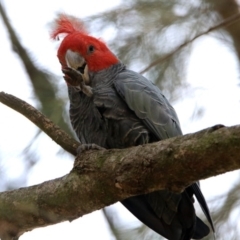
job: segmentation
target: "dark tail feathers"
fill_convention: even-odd
[[[215,231],[212,219],[211,220],[210,212],[208,208],[207,204],[203,195],[198,184],[199,183],[195,183],[193,184],[189,187],[193,189],[192,190],[198,201],[200,205],[202,210],[206,217],[211,227],[213,232],[215,232]],[[197,221],[196,225],[197,224],[201,223],[198,221]],[[201,221],[202,220],[198,219],[199,220]]]

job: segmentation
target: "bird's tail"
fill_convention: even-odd
[[[193,184],[189,187],[193,189],[192,190],[198,201],[200,205],[202,210],[206,217],[211,227],[213,232],[215,232],[214,225],[211,217],[210,212],[204,197],[201,191],[198,183],[195,183]],[[199,221],[196,222],[199,223]]]

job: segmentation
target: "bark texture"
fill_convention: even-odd
[[[60,178],[37,185],[8,192],[4,192],[0,194],[0,236],[2,240],[9,239],[15,239],[23,233],[32,229],[68,220],[72,220],[98,209],[124,199],[130,196],[167,188],[173,191],[180,191],[187,186],[196,181],[240,168],[240,126],[226,127],[220,125],[192,134],[169,139],[159,142],[135,147],[127,149],[117,150],[88,151],[76,158],[73,169],[70,173]]]

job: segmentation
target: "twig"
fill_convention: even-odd
[[[167,54],[163,57],[154,61],[146,67],[141,71],[140,70],[140,74],[142,74],[146,72],[151,68],[160,63],[164,61],[172,56],[177,52],[190,43],[191,43],[198,38],[209,33],[222,27],[226,27],[235,23],[240,20],[240,13],[239,13],[230,17],[218,24],[214,26],[209,28],[208,30],[198,34],[194,37],[192,39],[188,40],[180,45],[175,49],[171,52]]]
[[[12,95],[2,92],[0,92],[0,102],[1,102],[11,108],[25,116],[27,118],[37,126],[65,150],[74,155],[78,154],[77,153],[76,149],[81,144],[75,140],[62,130],[35,108],[24,101]]]

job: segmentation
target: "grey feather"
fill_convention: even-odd
[[[151,132],[153,132],[159,140],[180,135],[182,134],[180,127],[179,121],[175,111],[166,99],[164,95],[161,93],[160,89],[153,84],[141,75],[130,70],[122,71],[114,81],[114,85],[117,91],[120,95],[125,101],[130,109],[134,111],[138,118],[142,119]]]

